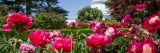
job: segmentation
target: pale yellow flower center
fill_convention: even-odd
[[[159,17],[157,16],[155,16],[149,20],[150,25],[151,24],[156,22],[155,21],[159,19]]]
[[[143,44],[143,49],[142,53],[152,53],[152,49],[150,45],[149,44],[145,44],[144,46]]]
[[[112,36],[114,33],[114,28],[110,27],[106,30],[105,34],[107,37]]]
[[[135,51],[135,48],[136,50],[135,45],[133,45],[131,50],[133,53],[137,53]]]

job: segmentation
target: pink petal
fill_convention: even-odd
[[[2,26],[2,30],[5,31],[11,31],[12,29],[10,25],[9,24],[5,24]]]

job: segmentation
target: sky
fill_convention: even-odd
[[[77,18],[78,10],[82,9],[83,7],[88,6],[91,4],[91,0],[58,0],[59,2],[59,4],[58,5],[64,9],[68,11],[69,11],[67,18],[69,19],[73,19],[72,20]]]

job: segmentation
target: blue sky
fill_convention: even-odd
[[[82,9],[83,7],[88,6],[91,4],[91,0],[58,0],[59,2],[59,4],[58,5],[64,9],[68,11],[69,11],[67,18],[70,19],[76,19],[77,17],[78,10]]]

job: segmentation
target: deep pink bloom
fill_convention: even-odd
[[[51,42],[51,37],[49,33],[43,30],[39,29],[34,31],[33,31],[29,34],[28,38],[29,38],[33,45],[37,47],[38,46],[44,47],[45,45]]]
[[[70,27],[74,27],[75,26],[75,22],[70,22],[69,25]]]
[[[126,14],[125,15],[123,21],[124,22],[129,22],[131,20],[132,16],[128,13]]]
[[[9,16],[7,20],[7,24],[24,24],[29,22],[33,20],[31,20],[32,18],[33,17],[28,17],[21,12],[17,12],[19,13],[14,13]]]
[[[86,38],[86,41],[89,46],[96,47],[100,47],[104,48],[106,45],[108,43],[113,40],[111,39],[113,38],[109,37],[108,38],[103,35],[99,34],[93,34],[89,36]]]
[[[101,33],[103,30],[104,23],[102,22],[90,22],[89,26],[92,27],[93,32],[96,33]]]
[[[55,31],[54,33],[50,33],[52,37],[53,42],[54,41],[65,38],[65,35],[62,33]]]
[[[82,22],[76,22],[75,25],[80,27],[84,25],[83,24]]]
[[[23,43],[23,45],[22,43],[19,49],[19,50],[28,52],[29,53],[34,53],[34,52],[36,48],[37,47],[33,47],[35,46],[29,44]]]
[[[126,22],[121,22],[121,26],[127,26],[129,24]]]
[[[156,31],[156,30],[160,28],[160,19],[159,15],[155,14],[151,15],[149,18],[145,18],[143,23],[142,26],[142,27],[147,29],[148,31],[152,33]]]
[[[158,9],[157,14],[160,15],[160,10],[159,11]]]
[[[2,30],[5,31],[11,31],[12,29],[10,25],[9,24],[5,24],[2,26]]]
[[[29,17],[29,19],[25,26],[23,27],[27,29],[32,27],[32,17]]]
[[[142,53],[142,49],[143,43],[140,42],[139,44],[135,39],[134,41],[133,39],[132,44],[130,44],[128,49],[128,53]]]
[[[131,20],[132,16],[128,13],[126,13],[123,20],[122,19],[121,26],[127,26],[128,22]]]
[[[7,19],[7,24],[16,28],[20,28],[19,30],[21,30],[17,32],[20,32],[26,30],[27,30],[27,29],[32,27],[32,17],[31,16],[29,17],[22,13],[23,12],[17,12],[19,13],[14,13],[10,15],[9,16]],[[22,27],[20,27],[20,26],[21,26]]]
[[[52,48],[57,50],[60,51],[61,49],[66,52],[70,52],[72,50],[73,44],[72,45],[73,42],[71,38],[67,38],[63,39],[60,39],[55,41],[53,45],[52,43]]]
[[[139,11],[144,9],[147,8],[147,5],[145,1],[144,3],[138,4],[134,7],[136,11]]]
[[[135,40],[132,41],[132,44],[129,45],[128,53],[157,53],[157,48],[153,41],[150,37],[146,37],[143,39],[139,42],[138,42]]]
[[[98,22],[99,21],[89,21],[88,26],[90,27],[88,28],[92,28],[95,27]]]

